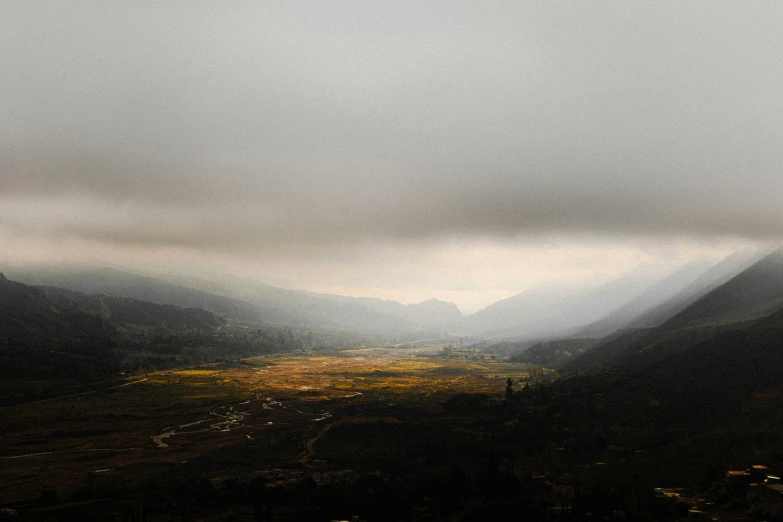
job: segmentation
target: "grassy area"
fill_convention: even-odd
[[[246,464],[251,467],[296,463],[304,450],[310,449],[309,459],[319,460],[323,454],[342,455],[343,449],[313,442],[326,427],[336,424],[334,433],[341,433],[357,422],[344,419],[377,417],[385,428],[404,422],[403,414],[389,410],[392,405],[416,406],[402,413],[407,414],[428,403],[437,409],[440,402],[457,393],[502,395],[507,376],[517,381],[528,375],[523,365],[469,356],[443,356],[439,345],[412,349],[365,349],[345,351],[333,356],[286,355],[261,357],[227,367],[198,368],[137,377],[137,381],[106,390],[82,395],[0,408],[0,454],[5,473],[0,478],[0,501],[5,502],[37,498],[45,488],[67,497],[84,488],[96,471],[131,485],[188,461],[186,475],[210,474],[228,466]],[[178,432],[160,440],[167,445],[161,448],[152,438],[173,429]],[[236,423],[231,423],[237,411],[243,414]]]

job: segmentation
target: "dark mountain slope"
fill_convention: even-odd
[[[720,389],[734,389],[749,392],[763,390],[769,387],[783,387],[783,310],[782,310],[743,329],[721,334],[705,342],[697,344],[689,349],[666,358],[640,371],[642,375],[655,376],[670,382],[676,382],[679,389],[685,387],[690,389],[709,388],[711,395],[724,395]]]
[[[133,325],[148,327],[163,331],[170,330],[211,330],[226,323],[224,319],[210,312],[196,308],[183,308],[171,305],[162,305],[130,298],[102,295],[87,295],[79,292],[53,287],[40,287],[54,302],[67,306],[74,306],[88,313],[120,326]]]
[[[85,342],[103,340],[114,331],[114,325],[98,316],[90,314],[71,303],[64,303],[51,300],[43,290],[9,280],[0,273],[0,342],[6,346],[13,344],[24,346],[31,346],[43,344],[52,347],[71,346]]]
[[[611,368],[631,369],[645,367],[671,355],[677,353],[722,334],[747,327],[752,321],[713,325],[705,325],[700,327],[676,329],[658,328],[629,330],[598,343],[595,347],[576,357],[563,361],[558,367],[564,370],[573,370],[577,369],[592,370]]]
[[[733,254],[705,272],[690,284],[666,301],[633,319],[627,326],[631,328],[647,328],[659,326],[681,312],[690,305],[714,289],[722,285],[761,259],[765,255],[749,251],[741,251]]]
[[[14,402],[24,392],[38,393],[43,390],[76,385],[81,386],[91,382],[114,379],[123,371],[135,371],[143,368],[178,365],[183,345],[196,338],[195,347],[186,349],[207,353],[204,342],[215,341],[216,327],[223,325],[224,320],[207,311],[157,304],[134,299],[100,295],[87,295],[76,291],[51,287],[33,287],[9,280],[0,273],[0,394],[0,398]]]
[[[766,316],[783,306],[783,249],[779,249],[765,257],[727,282],[711,291],[701,298],[667,321],[663,326],[667,328],[675,328],[687,325],[691,326],[713,322],[733,321]]]
[[[665,407],[667,422],[691,426],[692,431],[713,430],[717,426],[735,430],[783,430],[783,334],[783,310],[742,329],[724,333],[633,372],[630,378],[646,383]]]
[[[746,329],[760,319],[774,314],[783,307],[783,255],[779,250],[767,256],[719,287],[713,290],[659,327],[631,332],[600,344],[588,352],[565,363],[564,369],[614,367],[630,369],[645,367],[721,335]]]
[[[551,368],[559,365],[564,361],[582,354],[596,344],[596,339],[568,339],[545,341],[540,342],[524,349],[515,351],[509,359],[513,362],[519,362],[539,365]]]
[[[586,330],[584,326],[592,324],[624,305],[629,310],[645,306],[644,293],[651,283],[648,277],[640,274],[632,274],[592,288],[537,287],[497,302],[461,320],[453,327],[453,331],[502,337],[515,337],[519,339],[548,339],[570,337],[598,337],[612,330],[612,325],[600,328],[594,332]],[[684,283],[675,279],[671,283],[681,287]],[[698,268],[691,267],[693,278],[698,272]]]
[[[573,451],[585,446],[577,440],[583,432],[600,438],[616,450],[596,457],[602,460],[621,457],[633,463],[634,470],[672,487],[700,484],[706,488],[732,466],[736,469],[755,464],[775,464],[778,468],[783,462],[783,440],[779,437],[783,427],[783,310],[762,319],[744,322],[742,327],[718,333],[711,338],[666,355],[646,364],[617,366],[606,371],[558,381],[553,387],[555,398],[547,415],[557,413],[577,435],[562,445]]]
[[[109,347],[111,337],[116,331],[115,326],[101,317],[87,313],[72,303],[54,301],[42,290],[11,281],[0,275],[0,397],[33,387],[34,383],[53,380],[57,383],[71,383],[105,377],[115,369]]]
[[[101,294],[135,299],[152,303],[173,305],[183,308],[199,308],[224,317],[252,321],[261,320],[261,314],[257,307],[245,302],[192,289],[160,281],[153,278],[128,273],[108,268],[92,270],[38,270],[20,271],[15,278],[27,284],[41,286],[49,286],[74,290],[88,295]]]
[[[645,325],[643,320],[640,325],[638,318],[664,305],[703,276],[709,267],[703,263],[691,263],[677,270],[666,277],[642,290],[641,293],[597,321],[581,328],[571,335],[576,338],[586,337],[599,338],[608,335],[617,330],[634,326],[634,327],[657,326],[658,324]]]

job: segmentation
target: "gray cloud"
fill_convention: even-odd
[[[635,235],[736,236],[761,239],[783,239],[783,104],[779,94],[783,73],[783,40],[776,23],[783,13],[778,4],[721,2],[611,3],[415,3],[232,4],[87,1],[68,3],[11,1],[0,6],[0,85],[4,94],[0,104],[0,225],[22,235],[89,238],[101,242],[231,249],[300,245],[329,246],[373,240],[558,233]]]

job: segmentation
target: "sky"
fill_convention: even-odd
[[[583,286],[633,273],[650,280],[696,259],[716,262],[737,249],[783,243],[783,56],[783,5],[771,2],[471,2],[321,2],[81,1],[5,0],[0,9],[0,265],[46,263],[107,264],[161,271],[211,270],[250,276],[308,290],[415,302],[432,297],[453,301],[466,313],[536,285],[564,281]]]

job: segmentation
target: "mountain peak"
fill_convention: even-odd
[[[418,305],[429,304],[441,304],[450,305],[453,303],[443,301],[436,298],[431,298],[420,302],[416,304]],[[415,306],[417,305],[412,305]]]

